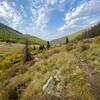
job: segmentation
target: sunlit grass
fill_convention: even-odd
[[[51,96],[56,96],[57,92],[57,88],[59,84],[61,88],[60,91],[60,95],[64,98],[68,100],[75,100],[73,99],[82,100],[97,100],[95,93],[92,90],[90,86],[87,81],[87,75],[86,75],[84,70],[80,68],[78,64],[77,63],[78,60],[87,60],[91,61],[91,63],[95,64],[95,68],[93,68],[94,71],[99,73],[100,71],[100,66],[99,68],[100,63],[100,59],[99,55],[100,47],[99,43],[98,43],[93,40],[92,41],[94,42],[89,43],[89,45],[90,47],[83,50],[82,49],[81,45],[84,45],[84,43],[64,45],[60,47],[54,47],[48,50],[47,49],[40,52],[37,50],[30,49],[33,57],[33,59],[32,61],[25,64],[23,64],[22,59],[22,51],[20,52],[18,51],[14,52],[0,52],[0,78],[1,79],[0,86],[1,91],[0,92],[0,99],[3,100],[1,99],[7,100],[5,99],[12,97],[14,94],[20,100],[33,100],[37,99],[38,100],[43,100],[41,99],[43,96],[44,100],[48,100],[44,97]],[[59,79],[59,81],[52,81],[45,92],[43,89],[43,87],[46,83],[50,77],[54,77],[57,75]],[[40,59],[36,62],[34,62],[34,57]],[[48,91],[53,94],[50,94],[48,96]],[[78,56],[79,58],[82,54],[83,57],[79,59]],[[70,47],[70,50],[67,49]]]

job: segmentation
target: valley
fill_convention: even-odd
[[[93,38],[86,42],[88,43],[81,42],[77,44],[71,43],[64,45],[56,47],[52,47],[48,49],[42,51],[31,49],[32,59],[32,60],[24,64],[22,61],[22,56],[23,58],[22,52],[23,46],[21,45],[6,44],[6,50],[8,51],[3,52],[1,47],[0,50],[0,91],[0,96],[1,100],[12,100],[28,100],[26,99],[33,100],[62,100],[75,100],[73,99],[80,100],[99,100],[99,95],[100,97],[99,90],[100,82],[99,78],[100,70],[100,36]],[[16,47],[17,48],[19,49],[17,51]],[[7,47],[9,48],[11,49],[7,49]]]

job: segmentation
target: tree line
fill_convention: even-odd
[[[75,39],[76,40],[80,40],[88,38],[90,38],[100,35],[100,23],[98,23],[98,24],[92,27],[86,31],[82,33],[82,34],[77,36]]]

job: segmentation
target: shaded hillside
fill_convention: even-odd
[[[25,35],[24,35],[21,33],[5,25],[0,23],[0,41],[6,42],[10,43],[8,42],[13,43],[24,43]],[[30,43],[35,44],[40,44],[45,43],[45,41],[41,39],[34,36],[28,35],[29,41]]]

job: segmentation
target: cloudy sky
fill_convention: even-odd
[[[99,21],[100,21],[100,0],[0,0],[0,22],[5,24],[21,32],[26,33],[33,34],[31,35],[37,36],[43,39],[47,39],[51,40],[53,39],[58,38],[71,33],[72,32],[78,31],[81,29],[83,29],[90,26]]]

